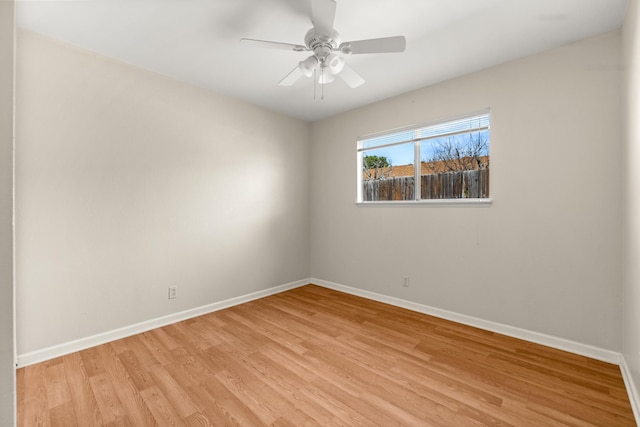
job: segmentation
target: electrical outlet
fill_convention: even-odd
[[[177,286],[172,286],[168,288],[168,299],[175,299],[177,296]]]
[[[409,287],[410,285],[410,280],[409,276],[405,276],[403,279],[403,287]]]

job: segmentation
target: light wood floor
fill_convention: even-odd
[[[311,285],[310,285],[17,370],[19,426],[219,426],[396,425],[415,426],[634,426],[633,415],[618,366],[612,365]]]

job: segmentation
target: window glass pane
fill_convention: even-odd
[[[366,150],[359,154],[363,156],[362,161],[363,168],[362,173],[362,201],[411,200],[415,199],[414,143],[407,143],[388,147]]]
[[[420,149],[421,155],[421,184],[421,199],[488,198],[489,192],[490,136],[489,130],[485,130],[421,141]]]

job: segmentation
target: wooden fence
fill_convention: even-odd
[[[469,198],[489,198],[489,169],[460,171],[426,175],[421,175],[421,199],[446,199]],[[392,177],[377,180],[367,180],[363,182],[363,201],[410,200],[415,200],[415,177]]]

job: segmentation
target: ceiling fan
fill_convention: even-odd
[[[311,56],[302,61],[278,83],[282,86],[291,86],[302,76],[310,77],[314,76],[319,84],[326,84],[334,81],[334,76],[338,75],[352,88],[358,87],[364,83],[364,79],[350,67],[346,64],[344,58],[336,53],[347,54],[357,54],[404,52],[406,45],[405,36],[399,36],[353,41],[342,42],[339,33],[333,28],[336,9],[336,0],[311,0],[311,16],[313,27],[306,33],[303,45],[261,40],[246,38],[242,38],[240,42],[261,47],[299,52],[312,52]]]

